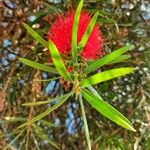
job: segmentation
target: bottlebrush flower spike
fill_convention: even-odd
[[[48,34],[48,39],[52,40],[58,48],[59,52],[65,55],[69,55],[71,50],[71,43],[72,33],[72,29],[74,18],[75,13],[73,12],[69,12],[64,15],[60,15],[49,30],[47,36]],[[103,55],[102,49],[103,45],[102,33],[101,32],[99,28],[101,27],[97,24],[96,24],[93,29],[89,38],[82,52],[81,53],[81,57],[85,59],[93,59],[93,60],[97,59],[101,56]],[[79,43],[89,23],[91,19],[91,14],[87,12],[81,12],[78,29],[78,35],[77,39],[78,43]]]

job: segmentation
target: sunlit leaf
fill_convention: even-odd
[[[132,55],[120,55],[122,56],[118,56],[120,57],[114,60],[109,63],[110,64],[118,63],[126,60],[132,57],[130,56]]]
[[[91,64],[82,72],[87,73],[89,73],[104,65],[108,64],[112,61],[118,58],[120,57],[118,56],[120,56],[124,53],[128,51],[128,50],[134,46],[131,45],[127,45],[127,46],[120,48],[109,54],[95,61],[89,63]]]
[[[24,23],[23,24],[26,29],[27,29],[28,33],[36,39],[36,41],[37,41],[43,45],[44,47],[48,48],[48,42],[44,40],[41,36],[28,25]]]
[[[99,13],[100,12],[96,12],[92,18],[85,31],[83,36],[82,37],[82,38],[79,44],[78,43],[78,48],[79,50],[83,49],[87,42],[90,36],[92,31],[93,31],[94,26],[97,20]]]
[[[102,98],[99,94],[95,89],[93,86],[88,86],[87,88],[94,94],[101,99],[102,99]]]
[[[49,72],[54,74],[58,74],[57,70],[56,69],[46,65],[38,63],[34,61],[29,60],[24,58],[19,58],[20,61],[25,64],[29,66],[42,71]]]
[[[52,59],[55,66],[59,74],[67,80],[71,80],[70,81],[72,80],[71,77],[64,64],[57,48],[54,43],[50,40],[49,41],[48,46]]]
[[[77,62],[77,38],[78,28],[80,16],[81,11],[83,4],[83,0],[81,0],[77,8],[75,13],[73,25],[72,30],[72,51],[71,49],[72,53],[72,57],[74,62]]]
[[[82,93],[83,96],[90,105],[99,112],[106,117],[117,124],[129,130],[134,131],[135,131],[135,130],[129,120],[113,107],[104,101],[100,98],[95,95],[89,91],[85,89],[84,90],[83,88]]]
[[[88,86],[102,82],[115,78],[126,75],[127,74],[131,73],[136,69],[129,67],[125,67],[127,68],[119,68],[106,71],[99,73],[96,74],[88,78],[83,80],[82,82],[81,80],[80,86],[83,87],[88,87]]]
[[[23,124],[18,127],[18,129],[32,124],[33,123],[39,120],[47,115],[51,112],[58,108],[60,106],[69,98],[72,93],[71,92],[67,94],[66,95],[63,99],[59,100],[59,102],[54,105],[53,106],[49,108],[45,111],[32,119]]]

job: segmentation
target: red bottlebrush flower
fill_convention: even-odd
[[[48,39],[51,39],[55,44],[60,52],[60,53],[65,54],[70,54],[71,48],[72,29],[74,18],[75,13],[73,12],[68,13],[64,16],[59,16],[50,29],[49,28],[48,35]],[[81,53],[81,57],[87,59],[97,59],[101,56],[103,55],[102,49],[103,43],[102,35],[98,24],[96,24],[93,29],[89,38],[82,52]],[[77,39],[78,43],[80,42],[83,35],[91,19],[91,14],[87,12],[81,12],[78,29],[78,35]]]

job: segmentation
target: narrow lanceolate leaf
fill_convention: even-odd
[[[90,91],[95,95],[101,99],[102,99],[98,92],[97,92],[93,86],[89,86],[87,87],[89,90]]]
[[[35,106],[42,105],[54,102],[54,101],[62,99],[68,95],[69,94],[64,94],[66,95],[59,96],[49,100],[44,101],[40,101],[34,102],[23,103],[22,106]]]
[[[18,129],[32,124],[33,123],[39,120],[47,115],[51,112],[58,108],[60,106],[70,97],[72,93],[68,93],[66,96],[57,103],[51,107],[49,108],[45,111],[37,116],[30,120],[18,127]]]
[[[113,107],[100,98],[95,95],[89,91],[85,89],[83,89],[82,92],[81,92],[86,101],[95,109],[103,115],[112,121],[121,126],[129,130],[134,131],[135,131],[135,130],[129,120]]]
[[[77,38],[78,28],[80,16],[81,11],[83,4],[83,0],[81,0],[77,8],[75,13],[73,25],[72,30],[72,51],[71,49],[72,53],[72,57],[74,62],[77,62]]]
[[[132,55],[122,55],[120,56],[116,59],[114,60],[109,63],[110,64],[118,63],[126,60],[132,57],[130,56]]]
[[[117,58],[108,63],[108,65],[116,63],[122,62],[132,57],[130,56],[132,55],[127,54],[129,55],[124,54],[122,55],[121,55]],[[89,65],[93,64],[94,61],[89,61],[88,64]]]
[[[107,18],[99,18],[97,21],[97,22],[102,23],[114,23],[115,21],[115,20]]]
[[[8,117],[4,117],[4,119],[0,119],[0,124],[4,124],[7,123],[7,124],[11,122],[25,122],[27,119],[23,117],[12,117],[6,116]]]
[[[131,73],[136,69],[129,67],[125,67],[127,68],[119,68],[106,71],[99,73],[96,74],[88,78],[83,80],[82,82],[81,80],[80,86],[83,87],[88,87],[88,86],[102,82],[115,78],[126,75],[127,74]]]
[[[28,33],[36,39],[36,41],[37,41],[43,45],[44,47],[48,48],[48,42],[43,39],[40,35],[29,26],[27,24],[23,23],[24,27],[27,29]]]
[[[60,125],[55,125],[57,124],[51,122],[48,120],[49,121],[42,119],[40,119],[39,122],[45,126],[49,127],[52,128],[50,127],[58,128],[59,126]]]
[[[52,59],[57,70],[59,74],[67,80],[70,80],[71,82],[71,77],[64,64],[57,48],[53,42],[49,40],[48,46]]]
[[[57,70],[56,69],[46,65],[35,62],[24,58],[19,58],[20,61],[25,64],[36,69],[43,71],[52,73],[57,74],[58,74]]]
[[[124,53],[128,51],[128,50],[134,46],[130,45],[127,45],[127,46],[120,48],[109,54],[95,61],[91,62],[89,66],[82,72],[85,73],[89,73],[104,65],[108,64],[112,61],[118,58],[120,57],[118,56],[120,56]]]
[[[91,33],[93,30],[95,24],[97,20],[99,13],[100,12],[96,12],[92,18],[90,22],[87,27],[86,31],[85,31],[83,36],[78,46],[78,49],[81,50],[83,49],[87,42],[89,38]]]

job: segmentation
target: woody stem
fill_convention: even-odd
[[[88,150],[91,150],[91,144],[89,132],[87,121],[85,111],[83,102],[81,93],[79,96],[79,98],[81,109],[83,120],[85,132],[87,142],[88,146]]]

